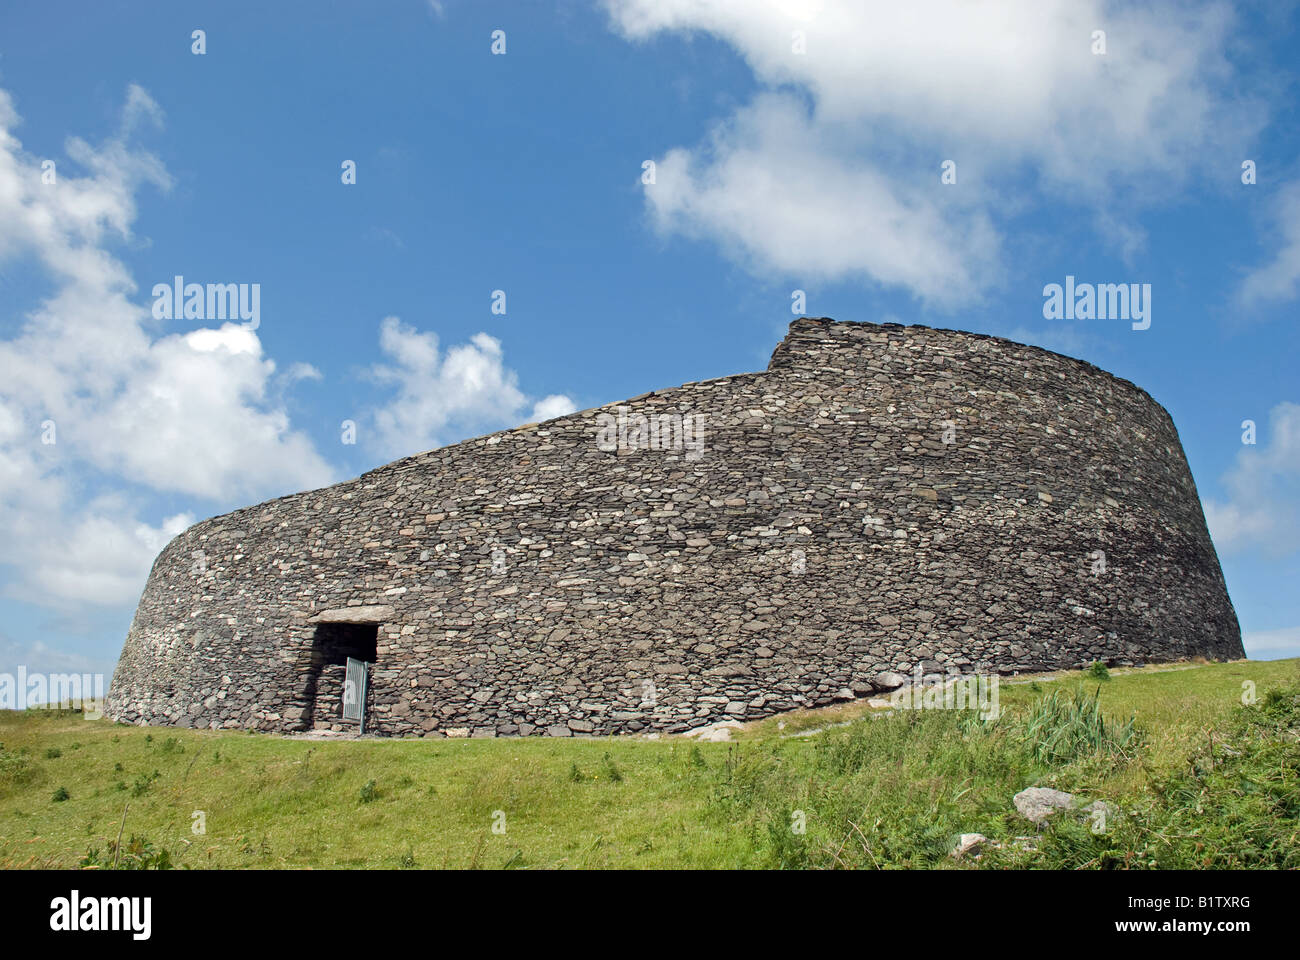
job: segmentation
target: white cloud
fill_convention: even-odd
[[[55,183],[43,183],[40,159],[26,154],[12,131],[20,121],[9,94],[0,90],[0,261],[17,257],[38,264],[54,284],[53,292],[20,320],[16,335],[0,342],[0,505],[6,518],[0,563],[12,565],[17,576],[9,591],[37,604],[123,605],[135,602],[154,554],[191,517],[183,512],[151,524],[138,518],[141,502],[123,492],[134,486],[221,500],[284,492],[329,482],[333,473],[305,436],[291,429],[285,409],[267,397],[275,370],[253,329],[232,325],[153,337],[149,309],[135,302],[136,284],[110,246],[131,239],[136,193],[145,184],[167,189],[171,180],[158,159],[130,144],[131,132],[146,123],[161,123],[162,111],[142,88],[128,89],[119,132],[97,147],[73,137],[65,144],[71,163],[59,159]],[[44,424],[53,422],[55,444],[43,444]],[[105,488],[116,494],[92,496]]]
[[[707,151],[671,150],[657,163],[656,182],[644,191],[657,226],[663,231],[715,238],[755,272],[784,271],[806,279],[854,277],[907,287],[926,299],[950,303],[974,296],[996,268],[999,242],[984,213],[940,202],[946,198],[929,186],[897,184],[877,168],[847,160],[828,143],[827,131],[813,122],[794,97],[768,94],[716,131]]]
[[[1276,234],[1275,251],[1270,262],[1247,275],[1241,289],[1243,303],[1250,305],[1265,301],[1282,301],[1294,299],[1300,291],[1300,180],[1286,185],[1280,189],[1272,213]]]
[[[534,404],[530,420],[534,422],[540,422],[568,415],[576,411],[576,407],[571,399],[563,395],[549,395]]]
[[[43,540],[28,554],[26,580],[42,597],[101,606],[120,605],[124,599],[135,600],[144,585],[144,576],[155,558],[168,541],[192,524],[196,518],[191,514],[179,514],[166,518],[158,527],[122,519],[130,508],[111,499],[93,506],[61,532],[62,541]]]
[[[283,378],[286,383],[291,383],[301,380],[319,381],[323,379],[323,374],[316,368],[310,364],[303,362],[295,362],[283,373]]]
[[[707,33],[736,48],[767,92],[718,127],[703,146],[670,150],[660,159],[656,183],[643,189],[658,227],[715,239],[752,270],[844,276],[857,273],[949,306],[996,282],[1002,252],[992,223],[1021,209],[1027,196],[1046,194],[1063,203],[1091,209],[1091,221],[1128,258],[1140,249],[1145,236],[1130,220],[1146,195],[1169,195],[1199,168],[1211,169],[1223,152],[1259,128],[1259,110],[1229,95],[1231,71],[1222,55],[1232,18],[1226,4],[1162,4],[1122,10],[1102,0],[1011,0],[993,5],[956,0],[915,0],[909,3],[772,0],[604,0],[615,30],[641,41],[664,32]],[[940,164],[957,161],[958,187],[940,185]],[[1092,54],[1093,30],[1106,30],[1106,55]],[[791,51],[795,30],[804,33],[807,54]]]
[[[1204,504],[1208,525],[1217,549],[1229,553],[1256,546],[1272,554],[1290,553],[1300,544],[1300,436],[1300,404],[1285,401],[1270,410],[1268,428],[1259,428],[1257,445],[1243,447],[1233,468],[1222,480],[1228,495],[1228,500],[1207,499]]]
[[[0,260],[22,257],[36,261],[55,283],[55,290],[24,317],[15,336],[0,342],[0,510],[6,518],[0,558],[16,575],[7,592],[26,601],[67,610],[71,606],[124,606],[135,602],[153,559],[165,542],[194,520],[192,512],[174,512],[151,523],[138,517],[148,499],[132,490],[169,492],[220,502],[243,501],[329,483],[335,474],[304,434],[293,428],[281,394],[297,381],[322,379],[319,371],[307,363],[292,363],[279,373],[252,325],[231,324],[154,336],[149,309],[135,301],[137,284],[109,247],[131,237],[137,190],[147,184],[166,189],[171,181],[159,160],[129,144],[129,133],[146,123],[161,123],[162,112],[143,89],[133,86],[128,91],[119,132],[99,147],[71,138],[67,152],[85,173],[77,177],[60,161],[56,184],[42,184],[40,159],[28,156],[12,132],[19,119],[9,96],[0,90]],[[522,422],[529,401],[504,363],[500,342],[483,333],[440,354],[436,335],[418,332],[390,317],[381,328],[380,348],[392,362],[375,369],[378,379],[397,388],[395,397],[373,415],[379,445],[395,456],[437,446],[442,432],[506,426]],[[553,417],[574,409],[567,397],[552,395],[533,405],[533,417]],[[53,423],[53,444],[42,443],[46,423]]]
[[[154,489],[174,489],[216,500],[255,496],[270,490],[285,492],[329,483],[333,474],[305,435],[291,429],[286,410],[263,403],[276,365],[263,356],[260,339],[248,327],[226,323],[219,329],[204,329],[160,338],[138,357],[130,379],[84,419],[71,419],[69,441],[85,448],[89,460]]]
[[[127,96],[123,111],[121,131],[124,135],[132,133],[145,121],[151,126],[162,128],[164,121],[164,114],[161,108],[143,88],[136,84],[130,84],[127,91]]]
[[[1300,657],[1300,626],[1274,630],[1243,633],[1243,644],[1250,659],[1278,659]]]
[[[371,368],[375,379],[394,388],[395,396],[373,414],[375,445],[391,457],[404,456],[430,449],[478,430],[491,430],[520,423],[527,399],[519,389],[515,372],[505,367],[501,342],[485,333],[474,334],[470,342],[441,351],[436,333],[419,331],[390,316],[381,323],[380,349],[390,362]],[[572,403],[564,396],[549,396],[535,405],[533,413],[555,411],[550,417],[574,410]]]

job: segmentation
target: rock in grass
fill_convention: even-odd
[[[1033,823],[1040,825],[1059,810],[1070,809],[1074,806],[1075,799],[1072,794],[1050,788],[1030,787],[1014,795],[1013,802],[1017,810]]]
[[[955,859],[960,859],[969,854],[977,854],[988,841],[984,835],[977,833],[964,833],[959,836],[957,844],[950,855]]]

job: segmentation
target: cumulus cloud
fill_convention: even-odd
[[[152,523],[139,519],[140,501],[121,492],[135,487],[220,500],[322,485],[333,473],[305,436],[291,428],[285,409],[267,397],[276,366],[264,353],[254,330],[233,324],[153,337],[148,309],[136,301],[136,283],[111,247],[131,239],[137,192],[146,185],[166,190],[171,182],[160,160],[131,144],[132,133],[145,124],[161,124],[163,112],[140,86],[129,87],[118,132],[99,146],[71,137],[52,183],[44,178],[40,159],[27,154],[13,132],[20,120],[10,95],[0,90],[0,261],[19,258],[40,266],[54,290],[23,316],[12,316],[17,333],[0,342],[0,505],[7,519],[0,559],[18,574],[9,591],[36,603],[128,604],[135,600],[153,555],[192,518],[187,512],[173,513]]]
[[[1258,445],[1243,447],[1233,468],[1222,480],[1228,495],[1227,500],[1207,499],[1204,504],[1208,525],[1217,549],[1229,553],[1256,546],[1274,554],[1290,553],[1300,541],[1300,431],[1300,404],[1285,401],[1271,410],[1267,429],[1260,429]]]
[[[1002,253],[994,223],[1020,209],[1027,193],[1047,195],[1090,211],[1094,224],[1124,257],[1140,249],[1144,235],[1129,219],[1144,196],[1168,193],[1259,127],[1260,111],[1225,95],[1232,72],[1222,54],[1232,14],[1225,4],[1156,4],[1123,10],[1102,0],[1012,0],[996,4],[925,0],[905,4],[820,0],[604,0],[614,30],[637,42],[664,33],[707,33],[736,49],[765,90],[697,146],[672,148],[659,159],[656,183],[644,186],[647,204],[659,229],[713,238],[753,271],[848,276],[856,273],[949,307],[996,281]],[[957,162],[958,188],[940,185],[940,166],[946,159]],[[1105,30],[1106,54],[1093,55],[1096,30]],[[807,52],[794,53],[797,31]]]
[[[658,229],[715,239],[756,272],[782,271],[803,277],[838,279],[849,277],[905,286],[927,299],[949,303],[974,296],[996,268],[999,240],[982,211],[945,206],[938,191],[927,185],[901,185],[867,164],[850,162],[827,144],[829,133],[812,120],[794,96],[763,96],[716,132],[707,149],[672,149],[658,162],[655,185],[646,186],[646,198]]]
[[[533,422],[540,422],[568,415],[577,409],[571,399],[564,395],[549,395],[535,404],[530,418]]]
[[[193,523],[196,517],[186,512],[165,518],[159,526],[125,519],[130,507],[110,498],[94,504],[62,530],[63,541],[45,540],[38,542],[27,558],[27,582],[46,598],[111,607],[136,598],[144,585],[143,575],[166,543]]]
[[[1241,289],[1242,300],[1249,306],[1264,301],[1287,301],[1295,298],[1300,290],[1300,181],[1294,181],[1280,189],[1272,214],[1275,225],[1275,249],[1269,263],[1247,274]]]
[[[72,440],[82,442],[91,461],[154,489],[173,489],[216,500],[254,496],[269,490],[284,492],[328,483],[333,474],[305,435],[292,429],[285,409],[265,403],[276,364],[264,356],[260,339],[249,327],[226,323],[218,329],[202,329],[158,339],[138,357],[131,377],[93,413],[91,423],[110,422],[114,430],[89,433],[73,419]]]
[[[133,131],[162,121],[162,110],[141,87],[129,87],[118,132],[99,146],[71,137],[53,183],[43,182],[40,159],[26,154],[13,132],[20,120],[9,95],[0,90],[0,262],[20,258],[41,266],[54,290],[15,322],[16,334],[0,341],[0,510],[6,518],[0,558],[16,575],[7,590],[24,600],[53,607],[126,605],[136,601],[150,564],[162,546],[194,520],[194,510],[171,510],[151,522],[140,517],[151,494],[168,493],[219,503],[240,502],[326,484],[338,478],[307,436],[292,426],[283,395],[294,383],[323,377],[311,364],[290,362],[282,372],[266,354],[255,326],[232,323],[155,335],[149,308],[137,301],[137,284],[111,248],[131,238],[136,193],[146,185],[166,190],[172,181],[160,161],[131,142]],[[521,423],[530,402],[503,361],[501,343],[484,333],[441,353],[435,334],[418,332],[390,317],[381,327],[380,348],[389,361],[373,371],[396,395],[374,413],[376,444],[395,456],[436,446],[451,434]],[[534,420],[573,411],[567,396],[551,395],[531,406]]]
[[[393,458],[420,452],[477,432],[519,424],[528,400],[518,386],[517,374],[505,366],[501,342],[486,333],[478,333],[468,342],[442,351],[436,333],[417,329],[389,316],[381,323],[380,348],[388,362],[372,367],[373,378],[394,390],[391,400],[373,413],[374,445]],[[552,418],[575,409],[567,397],[552,394],[534,406],[534,419],[541,412]]]

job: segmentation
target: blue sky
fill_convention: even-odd
[[[1009,337],[1084,358],[1147,389],[1173,415],[1194,473],[1251,655],[1300,656],[1300,402],[1296,372],[1300,286],[1300,137],[1296,112],[1297,15],[1293,4],[1010,2],[985,8],[953,0],[909,4],[613,0],[609,2],[47,3],[0,8],[0,669],[111,671],[153,555],[187,523],[255,501],[349,477],[408,452],[689,381],[763,368],[791,318],[791,291],[806,290],[808,315],[953,327]],[[1151,284],[1152,326],[1136,332],[1127,320],[1045,320],[1043,288],[1070,275],[1082,282]],[[179,275],[194,283],[260,283],[259,326],[153,317],[151,289]],[[341,443],[343,420],[357,424],[356,444]],[[1245,419],[1256,421],[1256,444],[1241,443]],[[505,55],[491,53],[493,30],[505,31]],[[341,164],[356,162],[356,184],[342,183]],[[506,313],[492,313],[493,290],[506,293]],[[956,183],[940,182],[944,161],[955,163]],[[1256,183],[1242,183],[1242,162],[1254,163]]]

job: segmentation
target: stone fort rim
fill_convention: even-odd
[[[889,685],[886,673],[1023,670],[1243,656],[1240,632],[1187,463],[1170,416],[1142,390],[1083,361],[997,338],[949,330],[799,318],[764,370],[686,385],[407,457],[335,486],[288,496],[200,522],[167,544],[153,566],[110,687],[106,713],[127,722],[282,731],[337,727],[346,657],[373,661],[366,731],[397,736],[591,735],[680,730],[864,696]],[[701,429],[698,457],[669,434],[658,450],[601,441],[599,425],[619,414]]]

